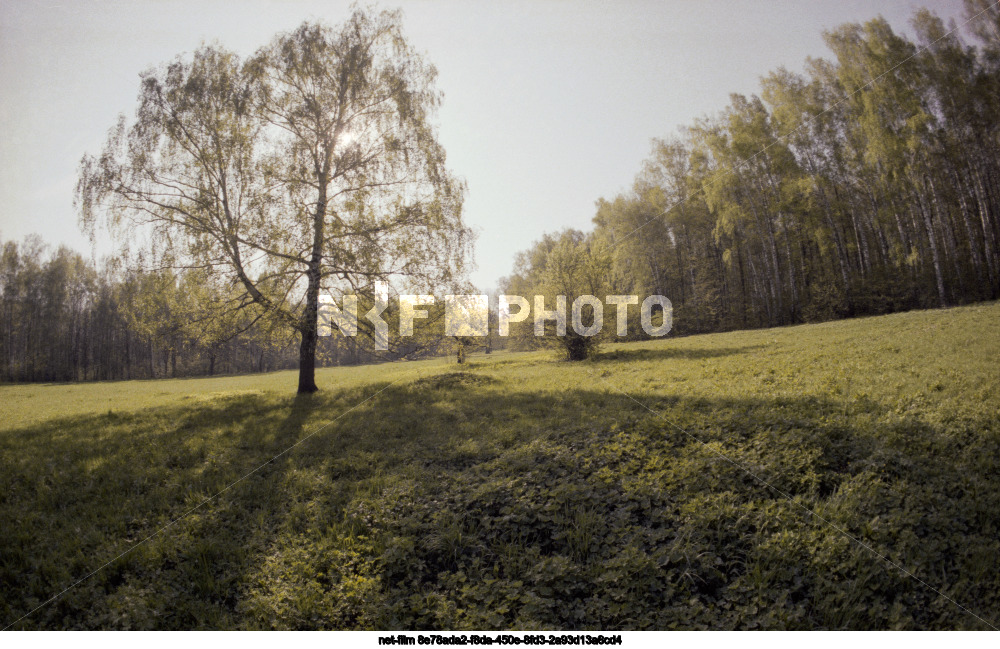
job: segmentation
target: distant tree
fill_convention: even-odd
[[[91,229],[102,216],[127,237],[145,233],[160,265],[209,268],[243,291],[245,296],[297,331],[300,337],[298,392],[314,392],[319,292],[371,294],[373,281],[401,277],[429,288],[461,276],[472,239],[460,216],[464,185],[449,174],[431,120],[441,97],[432,84],[437,73],[404,41],[398,12],[372,13],[359,9],[338,29],[308,23],[277,38],[245,62],[219,47],[202,47],[188,60],[177,59],[166,67],[143,74],[136,120],[129,128],[122,117],[100,156],[83,158],[76,197],[83,224]]]
[[[504,281],[505,293],[526,297],[533,317],[514,325],[512,335],[523,346],[541,346],[560,349],[568,360],[585,360],[596,350],[601,340],[608,335],[607,330],[617,332],[615,315],[607,323],[605,299],[608,285],[607,278],[611,269],[611,258],[602,242],[579,231],[570,229],[556,235],[546,235],[526,252],[519,255],[515,273]],[[563,313],[561,317],[547,318],[536,325],[534,317],[540,306],[547,311]],[[579,300],[579,313],[574,315],[574,304]]]

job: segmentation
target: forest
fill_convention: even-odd
[[[993,9],[968,24],[980,46],[967,45],[928,10],[919,11],[912,20],[917,42],[895,33],[884,19],[842,26],[824,35],[836,60],[808,60],[805,75],[779,69],[762,78],[761,96],[732,95],[730,104],[715,116],[703,118],[671,138],[657,139],[630,192],[598,201],[592,232],[570,230],[545,236],[517,258],[513,274],[503,282],[507,292],[588,292],[594,283],[610,284],[608,292],[668,296],[674,305],[674,330],[679,334],[777,326],[989,300],[1000,296],[1000,148],[1000,15]],[[967,4],[970,10],[984,9],[986,2]]]
[[[823,35],[833,58],[806,60],[802,74],[782,68],[763,76],[759,96],[732,95],[729,105],[680,129],[677,135],[656,139],[629,192],[597,201],[592,230],[549,233],[516,257],[511,275],[500,280],[498,292],[522,295],[667,295],[673,303],[674,332],[681,335],[796,324],[992,300],[1000,295],[1000,11],[985,0],[967,1],[967,39],[926,9],[912,18],[913,40],[893,30],[883,18],[841,26]],[[149,267],[140,255],[111,257],[96,262],[63,247],[53,251],[36,237],[2,243],[0,261],[0,380],[7,382],[103,380],[257,372],[296,366],[295,331],[287,322],[204,267]],[[376,354],[369,340],[334,335],[318,342],[318,366],[353,364],[448,352],[454,346],[440,339]],[[510,342],[492,336],[486,347],[533,348],[551,342],[514,330]],[[644,338],[637,326],[626,338]]]

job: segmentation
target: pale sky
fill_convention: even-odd
[[[912,34],[908,21],[918,7],[927,6],[946,19],[962,17],[961,0],[728,1],[542,2],[423,2],[380,2],[380,8],[402,7],[407,39],[439,69],[438,86],[445,96],[437,121],[451,170],[468,181],[465,221],[478,232],[474,283],[486,290],[511,271],[514,254],[547,232],[569,227],[590,230],[595,200],[627,190],[649,151],[651,138],[667,136],[701,116],[722,110],[730,93],[758,93],[760,77],[782,65],[800,71],[806,56],[827,57],[820,32],[848,21],[863,21],[881,14],[899,31]],[[171,0],[112,2],[0,0],[0,238],[17,240],[36,232],[52,245],[66,244],[89,256],[95,252],[80,231],[71,201],[79,160],[86,153],[98,153],[118,113],[134,113],[140,72],[212,40],[245,55],[307,19],[339,24],[349,15],[349,3],[336,0],[257,0],[238,2]],[[106,243],[98,243],[97,257],[112,251]]]

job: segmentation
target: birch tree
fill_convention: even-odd
[[[112,130],[102,154],[83,158],[76,196],[83,224],[90,229],[104,219],[128,241],[142,240],[155,254],[158,265],[206,268],[222,276],[251,300],[300,334],[298,392],[314,392],[318,302],[320,292],[371,294],[374,282],[397,279],[429,289],[449,283],[462,275],[472,239],[460,216],[465,186],[450,173],[432,121],[442,95],[434,86],[436,71],[404,40],[398,12],[372,13],[359,9],[339,28],[307,23],[276,38],[246,61],[215,45],[143,74],[136,119],[128,125],[123,117]]]

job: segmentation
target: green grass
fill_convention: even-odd
[[[1000,307],[996,304],[795,327],[606,346],[601,357],[582,363],[561,362],[549,353],[479,355],[462,367],[441,360],[322,370],[318,395],[294,398],[295,373],[205,379],[0,387],[0,623],[5,627],[97,568],[110,564],[15,624],[13,628],[621,628],[987,628],[1000,623]],[[846,532],[918,578],[914,579],[846,537]]]

